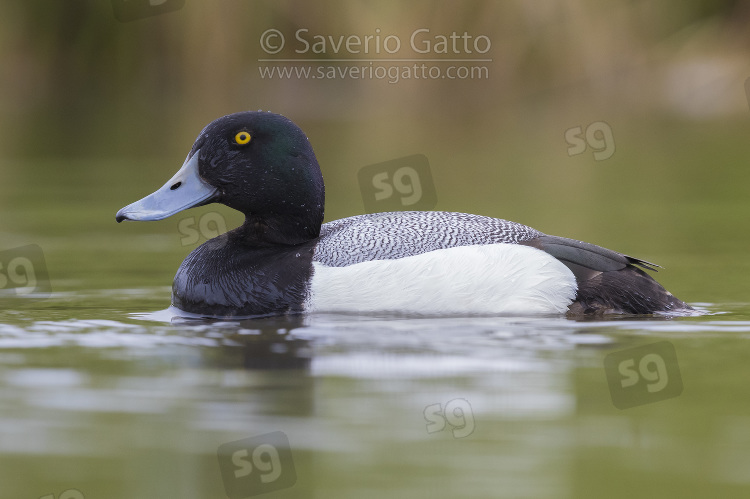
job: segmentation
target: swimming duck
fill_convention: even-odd
[[[324,181],[312,147],[304,132],[285,116],[261,111],[235,113],[213,121],[202,130],[179,171],[158,191],[117,211],[116,222],[161,220],[189,208],[218,202],[244,213],[246,221],[239,227],[204,243],[189,254],[177,271],[172,288],[172,306],[182,311],[209,317],[251,317],[311,312],[386,312],[428,314],[586,314],[609,313],[646,314],[690,309],[643,270],[656,270],[654,264],[588,243],[545,234],[516,222],[465,213],[408,211],[361,215],[324,223]]]

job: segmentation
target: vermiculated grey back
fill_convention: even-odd
[[[413,211],[380,213],[355,216],[330,222],[322,225],[319,242],[315,250],[313,260],[327,266],[338,267],[374,260],[396,259],[451,247],[505,243],[518,243],[545,235],[530,227],[510,221],[483,216],[450,212],[430,212]]]

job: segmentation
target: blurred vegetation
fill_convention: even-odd
[[[228,112],[260,108],[276,111],[313,126],[322,121],[370,121],[386,126],[395,119],[441,125],[458,120],[462,126],[493,127],[539,126],[561,115],[588,109],[604,114],[620,111],[669,114],[701,119],[748,111],[742,85],[748,71],[750,3],[724,0],[615,1],[571,0],[556,1],[372,2],[354,0],[311,2],[228,0],[219,3],[188,0],[181,10],[128,23],[117,22],[109,1],[64,0],[57,2],[26,0],[7,2],[0,23],[0,58],[1,64],[0,132],[3,156],[161,156],[188,149],[190,141],[206,122]],[[261,32],[274,27],[289,35],[302,27],[323,35],[395,33],[405,42],[414,28],[428,27],[432,33],[486,34],[492,42],[489,80],[413,80],[391,85],[383,81],[344,80],[306,81],[260,80],[257,58],[267,57],[258,44]]]
[[[60,0],[7,1],[0,24],[0,241],[3,247],[31,243],[43,245],[58,287],[94,286],[143,285],[145,275],[165,286],[190,248],[180,246],[176,219],[154,224],[114,225],[115,210],[156,189],[176,171],[202,126],[222,115],[242,110],[263,109],[285,114],[299,124],[312,140],[327,182],[327,220],[364,212],[355,173],[363,166],[418,153],[428,156],[437,191],[437,209],[478,213],[524,222],[546,232],[587,240],[661,263],[676,271],[659,276],[668,286],[674,277],[696,300],[707,284],[696,266],[718,274],[713,296],[736,296],[748,271],[744,258],[750,237],[743,228],[749,207],[745,161],[750,153],[748,106],[744,83],[750,73],[750,1],[608,0],[413,2],[344,0],[311,2],[228,0],[217,2],[187,1],[181,10],[130,22],[117,21],[110,1]],[[260,48],[260,34],[272,27],[290,37],[301,27],[323,36],[396,34],[405,45],[414,29],[427,28],[433,34],[466,33],[487,36],[492,42],[487,80],[410,79],[391,84],[384,80],[322,79],[262,80],[258,69],[269,56]],[[565,130],[604,120],[612,128],[617,151],[607,161],[595,161],[590,151],[569,157]],[[224,213],[230,227],[240,222],[238,214],[213,205],[184,214],[195,217],[207,209]],[[274,57],[297,58],[290,44]],[[153,256],[136,258],[135,253],[147,251]],[[404,47],[398,57],[413,55]],[[322,58],[337,57],[329,50]]]

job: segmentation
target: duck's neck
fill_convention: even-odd
[[[236,237],[239,237],[244,245],[256,247],[281,246],[287,246],[298,245],[318,237],[322,221],[322,214],[318,217],[301,218],[297,216],[279,214],[265,215],[246,214],[246,219],[242,226],[233,231]]]

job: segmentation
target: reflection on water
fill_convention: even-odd
[[[159,319],[165,316],[88,309],[75,318],[55,319],[54,311],[5,313],[0,328],[0,483],[8,497],[40,497],[75,489],[87,497],[226,497],[216,451],[225,444],[286,436],[291,453],[258,463],[279,466],[280,478],[292,462],[296,480],[271,494],[278,497],[380,497],[385,494],[407,497],[630,497],[658,489],[660,497],[690,496],[690,490],[723,490],[726,497],[748,493],[748,455],[743,444],[750,434],[750,403],[721,393],[741,393],[746,373],[742,341],[750,332],[746,305],[699,317],[577,322],[555,317],[517,318],[414,318],[326,315],[227,322]],[[659,341],[674,345],[685,391],[678,396],[619,411],[614,406],[603,365],[606,355]],[[627,487],[613,488],[612,483],[629,483]]]

